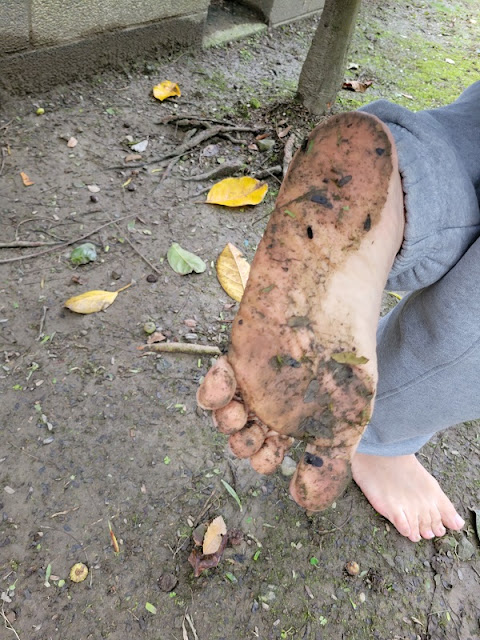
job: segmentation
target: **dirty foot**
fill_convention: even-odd
[[[420,463],[414,455],[387,457],[362,454],[355,454],[352,461],[353,478],[375,510],[390,521],[400,533],[414,542],[446,534],[446,527],[453,530],[460,530],[465,523],[437,482]]]
[[[376,334],[382,293],[394,259],[402,243],[404,222],[403,196],[393,139],[386,126],[373,116],[357,112],[335,116],[314,130],[296,154],[283,183],[276,204],[252,264],[250,277],[233,327],[230,350],[207,375],[197,395],[200,406],[214,410],[214,421],[223,432],[232,434],[229,441],[234,454],[251,458],[254,468],[261,472],[271,472],[280,462],[293,437],[307,440],[306,452],[291,482],[291,495],[300,505],[311,511],[326,509],[351,480],[350,461],[372,412],[377,379]]]

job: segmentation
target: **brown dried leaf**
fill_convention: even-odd
[[[373,81],[366,81],[362,82],[355,80],[350,81],[344,81],[342,88],[344,89],[362,93],[366,91],[373,83]]]
[[[223,288],[229,296],[238,302],[241,301],[250,272],[250,266],[238,248],[231,243],[228,243],[218,258],[216,265],[217,276],[220,283]]]
[[[203,555],[210,555],[216,553],[221,546],[222,541],[227,532],[226,525],[222,516],[219,516],[213,520],[208,527],[203,540]]]
[[[160,332],[155,331],[157,332],[152,333],[147,340],[147,344],[149,344],[158,343],[166,340],[166,337]]]
[[[20,172],[20,173],[24,186],[30,186],[34,184],[34,182],[30,180],[30,179],[26,173],[24,172]]]

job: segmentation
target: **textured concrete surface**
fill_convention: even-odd
[[[28,47],[29,43],[29,25],[28,0],[0,0],[0,53],[5,53],[17,51]]]
[[[295,3],[290,0],[240,0],[245,4],[257,10],[263,15],[270,26],[276,26],[312,15],[321,11],[324,5],[324,0],[297,0]]]
[[[202,12],[186,17],[172,18],[150,25],[101,34],[73,43],[42,48],[6,56],[0,60],[0,88],[12,92],[24,92],[31,88],[47,89],[58,83],[72,81],[100,71],[105,68],[121,68],[124,62],[137,61],[152,55],[170,52],[174,49],[194,45],[200,47],[207,12]]]
[[[210,0],[134,0],[69,0],[31,0],[32,42],[33,46],[46,45],[52,45],[74,40],[105,31],[157,21],[176,16],[183,16],[206,11]]]

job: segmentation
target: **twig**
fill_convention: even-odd
[[[206,126],[210,123],[232,126],[232,122],[225,120],[204,117],[196,115],[184,114],[172,114],[155,123],[157,125],[164,125],[176,122],[178,126]],[[253,131],[259,130],[257,128],[250,129]]]
[[[244,168],[245,164],[241,162],[235,162],[237,163],[227,164],[221,165],[201,174],[191,176],[182,178],[185,181],[200,181],[212,179],[225,176],[229,176],[236,172],[241,170]]]
[[[181,156],[176,156],[171,160],[166,169],[162,175],[157,186],[157,187],[161,185],[166,179],[169,176],[172,169],[179,160],[180,160]]]
[[[13,631],[17,640],[21,640],[18,634],[15,629],[9,621],[5,614],[4,609],[4,605],[2,602],[2,608],[1,612],[0,612],[4,621],[4,625],[6,629]]]
[[[159,275],[163,275],[161,271],[160,271],[141,253],[130,240],[127,236],[124,236],[124,239],[137,254],[153,271]],[[112,220],[112,222],[116,228],[120,231],[121,231],[119,227],[116,223],[117,222]]]
[[[5,248],[24,248],[29,247],[50,246],[55,245],[60,243],[61,241],[52,242],[32,241],[15,241],[17,242],[0,243],[0,249]]]
[[[2,158],[0,168],[0,175],[1,177],[4,168],[6,155],[4,146],[3,148],[2,146],[1,152]]]
[[[253,174],[255,178],[259,179],[263,179],[271,176],[278,180],[279,184],[282,181],[278,179],[275,174],[282,174],[283,172],[282,166],[276,164],[275,166],[258,171]]]
[[[39,333],[37,337],[37,341],[41,339],[43,336],[43,329],[45,321],[48,308],[47,306],[43,306],[43,312],[42,317],[40,322]]]
[[[43,464],[45,464],[44,461],[37,457],[27,452],[23,449],[22,448],[15,445],[11,442],[8,442],[8,444],[22,453],[23,453],[29,457],[38,461],[42,463]]]
[[[284,149],[283,172],[284,177],[287,172],[288,168],[293,156],[293,147],[296,139],[294,134],[291,134],[285,144]]]
[[[258,130],[250,127],[242,127],[219,125],[207,128],[200,132],[171,151],[161,156],[144,162],[137,165],[130,165],[128,168],[142,167],[149,164],[159,163],[171,158],[174,156],[181,156],[190,151],[200,144],[211,138],[223,133],[237,132],[250,132]],[[116,169],[119,167],[109,167],[109,169]]]
[[[101,225],[95,229],[79,237],[64,243],[55,246],[45,250],[37,253],[19,257],[0,260],[0,264],[4,264],[38,257],[60,249],[64,248],[89,237],[95,234],[102,229],[113,223],[110,219],[108,222]],[[118,219],[114,222],[119,222],[128,218],[132,218],[133,214],[129,214]]]
[[[49,517],[52,519],[59,516],[68,514],[68,513],[76,511],[81,507],[78,506],[76,506],[70,509],[54,513]]]
[[[216,346],[192,344],[188,343],[170,342],[166,343],[162,343],[138,346],[139,351],[147,348],[152,351],[159,352],[175,353],[175,352],[188,354],[211,355],[221,355],[222,353],[220,349]]]

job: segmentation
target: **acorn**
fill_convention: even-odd
[[[359,574],[360,568],[357,562],[353,561],[350,561],[346,563],[345,568],[346,572],[351,576],[355,576]]]

